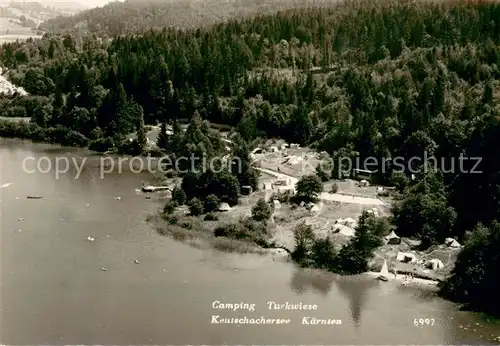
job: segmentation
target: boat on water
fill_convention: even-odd
[[[389,273],[388,269],[387,262],[388,261],[384,260],[384,263],[378,277],[379,280],[386,282],[389,280]]]
[[[41,199],[44,197],[40,196],[27,196],[27,199]]]

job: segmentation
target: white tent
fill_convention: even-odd
[[[320,211],[320,206],[316,204],[312,206],[310,210],[311,212],[316,213]]]
[[[444,265],[442,261],[438,259],[431,259],[428,263],[428,267],[433,270],[441,269],[444,268]]]
[[[353,218],[347,217],[349,218],[347,218],[343,220],[343,224],[344,224],[349,227],[351,228],[355,228],[357,223]]]
[[[273,204],[275,209],[279,209],[281,208],[281,204],[279,200],[273,200]]]
[[[393,230],[389,235],[385,237],[388,242],[388,244],[393,245],[397,245],[401,243],[401,238],[397,236],[395,232]]]
[[[369,186],[369,182],[366,180],[361,180],[360,182],[360,186],[364,187]]]
[[[292,187],[288,186],[290,187],[278,188],[278,192],[281,193],[289,193],[293,195],[296,192],[294,187]]]
[[[351,237],[355,235],[355,231],[354,229],[342,224],[337,223],[333,225],[332,230],[333,233],[341,234],[348,237]]]
[[[411,263],[416,263],[417,261],[417,259],[415,255],[411,253],[409,253],[399,252],[397,255],[397,260],[398,262]]]
[[[445,239],[445,243],[448,247],[455,248],[460,248],[461,246],[455,239],[451,238],[447,238]]]
[[[230,211],[231,209],[231,208],[228,203],[221,203],[218,209],[220,210],[218,211]]]

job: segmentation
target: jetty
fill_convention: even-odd
[[[170,187],[166,186],[159,186],[147,185],[143,185],[142,187],[142,191],[145,192],[155,192],[162,191],[171,190]]]

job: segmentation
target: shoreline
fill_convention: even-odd
[[[223,237],[206,236],[202,237],[198,234],[186,234],[181,237],[178,228],[173,234],[167,231],[164,235],[176,240],[190,244],[195,247],[203,246],[199,242],[205,242],[206,247],[225,252],[235,252],[243,254],[248,253],[258,254],[271,257],[273,261],[277,258],[295,263],[291,258],[291,250],[281,246],[277,246],[272,243],[265,247],[254,243]],[[440,281],[426,278],[422,278],[417,276],[410,280],[406,280],[407,275],[399,274],[395,278],[392,272],[388,277],[389,281],[400,283],[403,286],[417,286],[436,287]],[[43,144],[63,146],[69,148],[82,149],[82,147],[74,146],[69,146],[57,143],[52,143],[47,141],[37,142],[30,138],[14,137],[0,137],[7,140],[12,139],[24,141],[30,141],[35,144]],[[370,270],[360,274],[368,277],[377,278],[380,274],[371,267]],[[237,244],[245,244],[243,252],[233,248],[233,246],[239,247]],[[103,153],[83,147],[84,148],[96,154],[103,154]],[[186,233],[190,232],[185,228]],[[341,275],[345,277],[350,275]]]
[[[223,252],[243,254],[254,254],[268,257],[274,261],[282,261],[297,264],[292,258],[290,250],[271,243],[267,246],[263,246],[252,242],[242,240],[238,240],[227,237],[217,237],[206,232],[197,232],[191,229],[185,229],[179,226],[157,224],[158,220],[158,216],[150,219],[149,220],[157,230],[165,228],[160,234],[194,247],[199,248],[211,249]],[[393,283],[397,283],[404,287],[417,287],[426,289],[431,288],[436,288],[441,281],[415,277],[407,279],[410,275],[398,274],[395,278],[393,272],[388,275],[388,282]],[[375,279],[381,274],[371,267],[368,271],[357,275]],[[321,270],[325,273],[330,273],[344,277],[348,277],[352,275],[344,275],[325,270]],[[303,269],[320,270],[313,267],[306,267]]]
[[[415,277],[414,278],[406,279],[409,276],[398,274],[395,278],[393,273],[390,273],[387,278],[389,283],[392,282],[398,283],[406,287],[413,287],[417,286],[426,288],[437,287],[439,283],[439,281],[432,280],[419,278]],[[372,271],[368,271],[368,272],[361,274],[367,276],[375,278],[379,277],[380,273]]]

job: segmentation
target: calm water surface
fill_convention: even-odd
[[[156,197],[148,201],[135,190],[147,176],[125,171],[100,177],[99,156],[89,157],[81,176],[75,180],[75,169],[56,179],[54,170],[48,173],[26,173],[21,164],[25,158],[47,156],[55,162],[56,157],[72,157],[79,162],[87,156],[86,152],[16,141],[0,140],[1,170],[0,184],[1,212],[2,344],[319,344],[484,344],[500,333],[500,326],[476,314],[458,311],[456,305],[415,289],[401,289],[395,285],[358,277],[345,278],[299,270],[291,264],[274,261],[267,257],[246,255],[230,255],[208,250],[198,250],[158,235],[144,220],[165,202]],[[211,315],[291,318],[291,325],[216,325],[211,323]],[[266,301],[318,304],[317,312],[267,311]],[[212,309],[215,300],[226,302],[256,303],[256,312],[236,313]],[[301,324],[303,316],[340,319],[341,326],[309,326]],[[414,327],[414,318],[435,318],[435,326]],[[44,196],[38,200],[25,199],[29,195]],[[96,238],[93,243],[86,240],[88,236]]]

